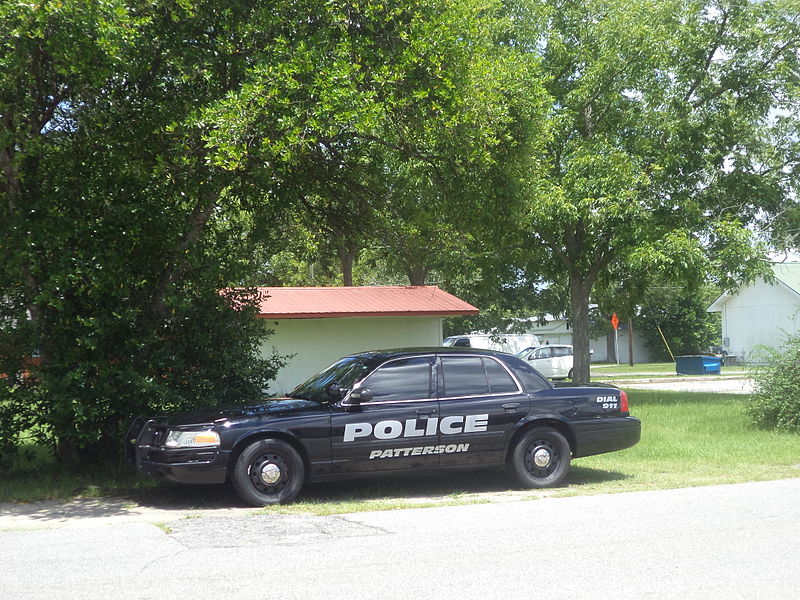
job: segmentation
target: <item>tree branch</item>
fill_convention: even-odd
[[[168,286],[176,280],[186,269],[185,255],[189,248],[195,244],[203,232],[214,209],[217,205],[223,187],[219,186],[198,201],[188,219],[188,227],[175,249],[167,267],[162,273],[157,282],[150,299],[149,306],[150,316],[156,318],[166,318],[166,308],[164,304],[164,299]]]
[[[798,39],[791,39],[784,44],[776,48],[768,58],[763,61],[755,68],[755,72],[762,72],[771,67],[776,60],[787,50],[797,43]],[[707,97],[699,99],[691,105],[693,111],[712,101],[731,89],[726,86],[721,86]]]
[[[570,269],[574,264],[569,255],[562,249],[560,245],[556,243],[554,238],[551,237],[541,230],[534,229],[534,233],[539,236],[561,261],[566,268]]]
[[[713,58],[720,46],[721,38],[724,33],[728,23],[729,13],[723,10],[723,18],[718,28],[715,40],[708,53],[703,67],[691,85],[684,98],[684,102],[688,102],[702,82],[708,74]]]

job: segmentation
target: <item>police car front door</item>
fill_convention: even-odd
[[[460,465],[496,464],[503,462],[507,441],[515,424],[529,412],[530,400],[510,373],[499,360],[489,356],[441,356],[439,380],[440,430],[440,443],[446,449],[441,456],[441,466]]]
[[[435,396],[433,371],[434,356],[423,356],[391,360],[384,364],[361,383],[360,390],[368,389],[372,397],[368,402],[354,403],[345,398],[342,404],[332,409],[331,418],[332,433],[331,448],[334,472],[350,472],[433,467],[439,465],[438,442],[438,402]]]

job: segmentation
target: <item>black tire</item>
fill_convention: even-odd
[[[567,376],[567,380],[568,379],[571,381],[573,378],[573,369],[571,368]]]
[[[249,505],[260,506],[290,502],[296,497],[302,488],[305,477],[304,463],[297,451],[288,443],[277,439],[264,439],[255,442],[246,447],[238,458],[231,472],[231,482],[236,493]]]
[[[534,427],[523,434],[514,447],[510,456],[509,462],[516,478],[523,487],[530,488],[540,488],[556,486],[564,479],[568,471],[571,455],[569,443],[561,433],[549,427]]]

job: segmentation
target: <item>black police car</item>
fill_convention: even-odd
[[[270,398],[255,406],[134,420],[126,438],[128,459],[145,473],[187,483],[221,483],[229,480],[243,501],[256,506],[292,501],[306,482],[407,469],[508,466],[522,486],[534,488],[558,485],[567,473],[570,459],[627,448],[640,440],[640,421],[629,415],[626,392],[611,386],[554,386],[525,362],[511,355],[474,349],[434,348],[366,352],[345,357],[294,389],[287,398]]]

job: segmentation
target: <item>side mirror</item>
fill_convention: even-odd
[[[342,397],[344,389],[336,382],[333,382],[326,386],[325,390],[328,395],[338,399]]]
[[[373,399],[373,395],[371,391],[367,388],[359,388],[354,390],[350,394],[349,399],[352,404],[359,404],[363,402],[368,402]]]

